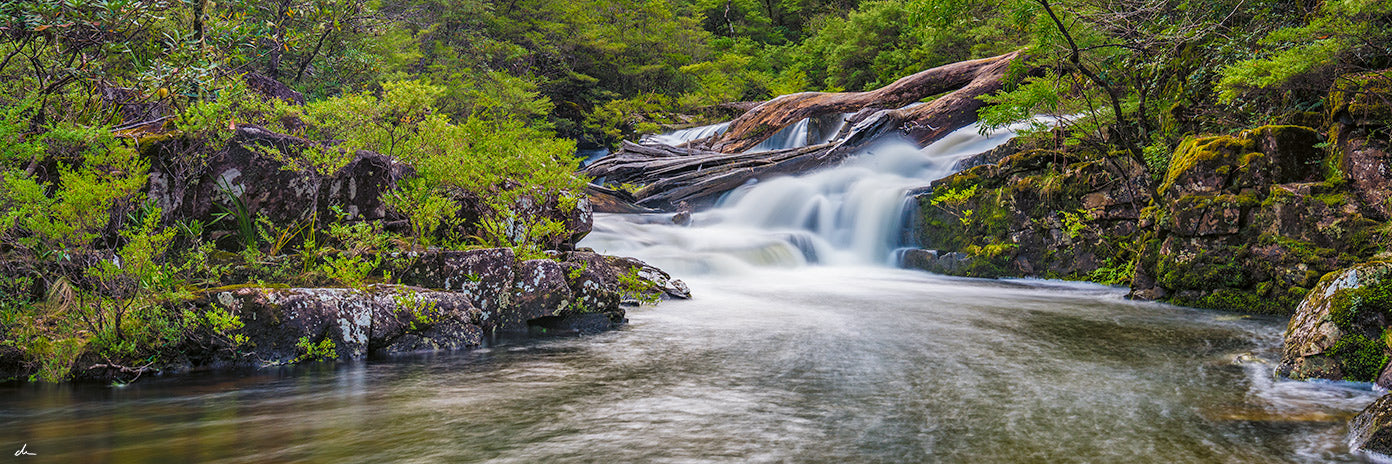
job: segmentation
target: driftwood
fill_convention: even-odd
[[[935,95],[952,92],[927,104],[897,111],[892,116],[903,123],[902,130],[912,139],[924,145],[976,120],[976,112],[984,105],[976,97],[1000,90],[1004,76],[1011,63],[1021,55],[1018,51],[996,57],[960,62],[937,67],[902,78],[884,87],[873,91],[832,93],[806,92],[781,96],[758,106],[735,119],[726,132],[706,142],[705,148],[718,152],[733,153],[748,150],[774,134],[780,129],[805,118],[835,113],[857,112],[867,108],[896,109]]]
[[[865,148],[885,136],[900,136],[923,147],[977,120],[977,112],[985,105],[977,97],[1000,91],[1007,68],[1021,55],[1017,52],[1000,56],[946,65],[911,75],[880,89],[868,92],[830,93],[809,92],[783,96],[763,103],[735,119],[724,134],[674,147],[659,144],[641,145],[625,141],[620,150],[587,166],[583,172],[602,184],[626,184],[642,185],[631,201],[639,207],[673,210],[684,206],[708,206],[724,193],[756,180],[775,175],[796,173],[833,165]],[[806,118],[821,118],[851,112],[859,112],[848,120],[848,127],[832,142],[799,148],[753,153],[744,153],[788,125]],[[911,103],[950,91],[926,104],[904,107]],[[591,191],[591,198],[599,200],[606,192]]]

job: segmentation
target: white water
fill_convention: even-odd
[[[960,159],[996,147],[1014,135],[1008,130],[985,137],[979,134],[976,126],[969,126],[921,149],[903,140],[883,140],[840,166],[804,175],[763,180],[731,191],[713,209],[694,214],[691,227],[672,226],[668,215],[599,215],[594,231],[581,244],[605,253],[639,257],[678,275],[740,273],[752,267],[796,267],[811,264],[844,265],[888,265],[902,233],[906,192],[949,174]]]
[[[730,125],[729,121],[711,125],[683,129],[667,133],[644,136],[642,142],[652,142],[675,146],[691,141],[705,138],[720,134],[726,131]]]

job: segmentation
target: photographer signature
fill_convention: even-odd
[[[16,451],[13,455],[17,457],[26,455],[29,456],[35,456],[38,454],[27,451],[27,443],[22,446],[20,450]]]

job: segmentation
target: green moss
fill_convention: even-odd
[[[1231,311],[1265,314],[1287,314],[1295,307],[1296,303],[1287,298],[1273,298],[1269,296],[1271,281],[1262,282],[1256,289],[1246,290],[1231,288],[1218,289],[1194,301],[1190,302],[1189,306]]]
[[[1365,321],[1380,319],[1385,317],[1392,316],[1392,279],[1386,279],[1375,284],[1357,288],[1341,289],[1332,296],[1330,302],[1330,320],[1345,332],[1359,332],[1361,326],[1366,326]]]
[[[1170,256],[1161,256],[1156,259],[1157,281],[1168,288],[1182,290],[1188,289],[1197,290],[1209,290],[1225,288],[1241,288],[1247,284],[1247,275],[1242,265],[1243,259],[1248,253],[1245,247],[1234,247],[1227,249],[1221,249],[1214,252],[1200,252],[1190,260],[1180,260]]]
[[[1159,190],[1162,193],[1168,191],[1176,180],[1185,172],[1196,167],[1202,162],[1243,153],[1250,153],[1255,146],[1253,142],[1249,139],[1230,136],[1214,136],[1201,138],[1188,139],[1181,143],[1170,160],[1169,169]]]
[[[252,282],[254,283],[249,283],[228,285],[202,290],[200,292],[205,295],[215,295],[219,293],[228,292],[242,289],[251,288],[278,289],[287,289],[291,287],[286,284],[273,284]]]
[[[1359,334],[1348,334],[1338,340],[1330,350],[1333,356],[1340,361],[1343,367],[1345,380],[1356,381],[1373,381],[1387,363],[1388,359],[1384,352],[1382,344],[1380,340],[1374,340]]]

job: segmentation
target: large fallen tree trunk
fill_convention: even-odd
[[[857,112],[867,108],[882,109],[896,109],[935,95],[952,92],[927,104],[896,111],[892,116],[903,123],[901,129],[912,139],[923,146],[976,120],[976,113],[984,104],[976,98],[1000,90],[1004,76],[1011,63],[1021,55],[1018,51],[999,56],[944,65],[902,78],[889,85],[873,91],[832,93],[806,92],[781,96],[756,107],[732,121],[727,131],[706,141],[701,147],[724,153],[743,152],[757,145],[788,125],[806,118],[833,114]]]
[[[587,166],[583,171],[601,183],[642,185],[634,196],[639,206],[668,210],[709,205],[722,194],[759,178],[801,172],[835,164],[887,135],[899,135],[922,147],[974,122],[984,104],[977,97],[1000,91],[1006,71],[1020,53],[1016,52],[996,57],[947,65],[914,74],[876,91],[844,93],[802,93],[780,97],[759,105],[733,121],[725,133],[678,148],[661,144],[641,145],[625,141],[620,150]],[[845,136],[827,144],[755,153],[744,153],[789,123],[807,118],[857,111]],[[950,91],[926,104],[905,108],[907,104]]]

